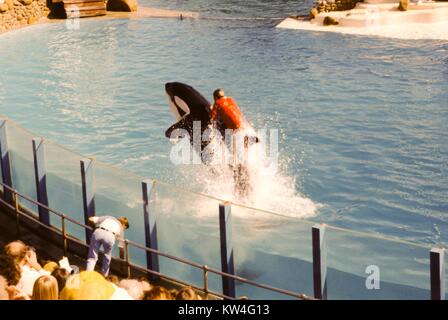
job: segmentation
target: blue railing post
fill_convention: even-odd
[[[95,192],[94,169],[94,164],[93,159],[83,159],[80,161],[81,171],[82,189],[84,214],[85,224],[89,226],[89,218],[95,215]],[[86,229],[86,239],[87,243],[90,243],[91,231],[88,229]]]
[[[42,204],[48,207],[48,200],[46,180],[45,150],[44,149],[44,139],[40,138],[33,138],[32,142],[33,150],[34,167],[35,175],[36,187],[37,201]],[[46,225],[50,225],[50,220],[49,213],[48,209],[38,206],[39,220]]]
[[[222,272],[234,275],[234,255],[232,241],[232,227],[231,210],[231,206],[229,203],[219,204],[220,239],[221,257]],[[236,296],[235,287],[235,279],[224,276],[222,278],[223,294],[227,296],[234,297]]]
[[[10,161],[10,157],[8,148],[7,135],[7,118],[0,118],[0,161],[2,176],[2,182],[6,185],[12,188],[12,178]],[[8,203],[13,204],[13,196],[12,191],[4,188],[3,193],[4,200]]]
[[[153,182],[147,181],[142,181],[143,206],[145,230],[145,241],[146,247],[156,250],[158,250],[157,233],[157,227],[155,214],[153,210],[150,210],[149,206],[151,191],[154,185]],[[146,254],[147,264],[147,268],[152,271],[159,272],[159,258],[157,254],[147,251]],[[150,277],[154,282],[158,277],[154,275],[150,275]]]
[[[445,300],[445,276],[444,253],[445,249],[441,248],[434,248],[430,250],[430,270],[431,292],[431,300]]]
[[[325,225],[314,225],[312,228],[312,241],[313,263],[313,272],[314,294],[315,298],[325,300],[327,299],[327,269],[326,260],[325,229]]]

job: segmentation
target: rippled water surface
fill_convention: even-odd
[[[278,128],[280,132],[280,159],[283,175],[293,178],[296,192],[322,206],[313,218],[339,226],[382,233],[424,243],[448,243],[448,43],[435,41],[410,41],[274,29],[275,20],[216,20],[212,19],[184,20],[158,19],[124,20],[82,20],[80,30],[68,30],[63,23],[32,27],[0,36],[0,112],[35,132],[83,154],[95,155],[98,159],[128,169],[146,177],[153,177],[201,191],[201,183],[187,180],[169,160],[170,143],[163,137],[164,130],[174,122],[167,105],[163,84],[169,81],[181,81],[191,84],[209,98],[216,87],[224,87],[239,103],[250,122],[257,128]],[[201,11],[206,17],[275,17],[306,11],[308,3],[253,1],[237,4],[229,1],[218,4],[207,1],[146,1],[142,4]]]

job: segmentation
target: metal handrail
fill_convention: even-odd
[[[7,189],[15,194],[19,195],[20,197],[37,206],[47,210],[52,213],[71,222],[79,226],[89,230],[93,231],[92,227],[85,224],[81,223],[76,220],[45,205],[19,192],[15,189],[7,185],[0,181],[0,185]]]
[[[226,273],[206,266],[153,249],[127,239],[125,239],[125,260],[128,278],[131,276],[131,266],[137,269],[141,269],[147,272],[169,280],[189,286],[195,289],[203,291],[206,295],[211,294],[226,299],[236,299],[216,292],[210,291],[208,287],[208,274],[209,272],[222,276],[230,278],[243,283],[263,289],[275,292],[303,300],[314,299],[306,295],[274,287],[264,284],[260,284],[250,280],[231,274]],[[20,226],[19,217],[24,216],[50,231],[56,231],[62,235],[63,239],[64,256],[67,252],[67,240],[69,239],[78,243],[86,245],[87,243],[73,237],[66,233],[65,221],[68,221],[86,229],[93,230],[93,228],[77,221],[60,212],[45,205],[19,192],[15,189],[1,182],[0,183],[1,186],[13,193],[14,206],[0,198],[0,202],[16,212],[16,218],[17,230],[20,235]],[[173,278],[137,265],[131,263],[129,257],[129,245],[148,252],[194,267],[203,271],[204,288],[200,288],[196,286],[178,279]],[[54,226],[45,224],[33,216],[20,211],[20,207],[18,197],[24,199],[37,206],[45,209],[61,218],[61,229]]]
[[[130,268],[131,266],[135,268],[159,277],[184,285],[192,287],[194,289],[202,291],[206,294],[210,294],[226,299],[236,299],[233,297],[227,296],[220,293],[207,290],[207,291],[201,288],[189,283],[163,274],[143,267],[129,262],[128,265]],[[16,212],[16,216],[23,216],[32,221],[41,227],[45,228],[51,231],[56,231],[62,234],[60,229],[54,226],[49,226],[43,223],[33,215],[30,215],[20,211],[17,201],[14,205],[8,204],[4,199],[0,198],[0,203],[8,207]],[[68,251],[67,250],[67,244],[66,240],[70,240],[75,242],[81,245],[86,245],[86,243],[70,235],[66,235],[66,237],[64,240],[64,252]],[[183,260],[174,256],[168,255],[153,249],[149,249],[153,252],[160,255],[165,256],[168,258],[176,258],[175,261],[180,261],[186,263],[190,263],[189,261]],[[16,199],[20,194],[14,190],[12,190]],[[208,283],[204,283],[204,288],[208,288]],[[19,226],[18,227],[18,233],[20,233]],[[128,277],[130,272],[128,268]],[[207,268],[206,265],[202,267]]]
[[[205,266],[186,260],[168,254],[162,253],[154,249],[146,247],[132,241],[128,240],[128,243],[136,247],[149,252],[154,253],[167,258],[198,268],[202,269],[206,272],[211,272],[218,275],[223,276],[254,286],[264,289],[273,291],[287,295],[302,299],[303,298],[308,298],[308,296],[290,291],[273,287],[268,285],[262,284],[257,283],[247,279],[234,275],[230,274]]]

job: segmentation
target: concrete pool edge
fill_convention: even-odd
[[[106,15],[102,16],[83,18],[84,19],[93,20],[128,19],[162,18],[189,19],[196,19],[199,17],[199,13],[190,11],[183,11],[167,9],[163,9],[151,7],[139,7],[136,12],[118,12],[108,11]],[[12,28],[5,31],[0,31],[0,37],[13,31],[24,29],[34,26],[39,25],[54,23],[73,20],[74,19],[70,19],[50,18],[47,16],[41,17],[33,23],[13,26]]]
[[[358,2],[355,8],[348,10],[341,11],[321,12],[312,20],[289,17],[279,23],[275,28],[325,32],[333,32],[343,34],[366,36],[375,36],[389,38],[415,40],[448,40],[448,33],[444,32],[448,27],[448,4],[441,2],[427,2],[419,4],[412,4],[409,11],[401,11],[397,9],[398,2],[393,1],[386,3],[377,3],[379,0],[371,1]],[[336,21],[336,25],[325,25],[324,19],[331,18]]]

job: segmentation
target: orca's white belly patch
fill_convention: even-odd
[[[176,117],[177,120],[179,120],[190,113],[190,109],[186,102],[177,96],[174,96],[174,103],[172,102],[170,103],[173,112]],[[179,109],[180,109],[185,113],[183,114],[181,113]]]

